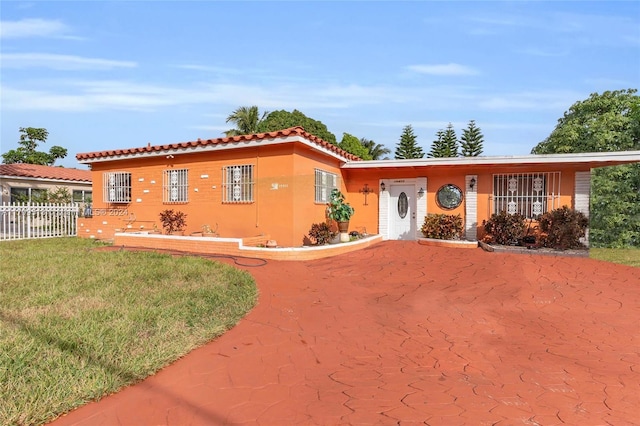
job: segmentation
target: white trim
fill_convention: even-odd
[[[590,170],[585,172],[576,172],[575,176],[575,180],[574,209],[583,213],[589,218],[590,190],[590,182],[591,174]]]
[[[589,217],[590,211],[590,194],[591,172],[587,171],[588,172],[576,172],[575,176],[574,191],[574,209],[583,213],[587,217]],[[585,231],[585,237],[580,241],[587,246],[589,246],[589,226]]]
[[[427,201],[428,197],[427,196],[428,192],[427,179],[426,177],[417,177],[416,182],[416,239],[423,237],[421,230],[423,224],[428,211]],[[424,193],[422,197],[418,196],[418,192],[420,188],[424,189]]]
[[[476,241],[477,239],[478,213],[477,215],[477,197],[478,175],[465,175],[465,182],[464,196],[465,204],[465,238],[469,241]],[[470,183],[473,178],[475,182],[474,188],[470,188]]]
[[[619,151],[612,152],[534,155],[508,156],[470,157],[456,157],[398,160],[376,160],[348,162],[341,167],[345,169],[390,168],[436,166],[461,166],[465,165],[474,166],[489,165],[530,164],[587,163],[596,162],[606,166],[608,162],[619,163],[631,163],[640,162],[640,151]]]
[[[1,175],[0,174],[0,179],[13,180],[25,180],[42,182],[51,183],[64,183],[68,185],[71,184],[77,184],[81,185],[86,184],[92,185],[92,180],[87,181],[81,180],[70,180],[50,178],[24,177],[26,176]]]
[[[102,157],[77,160],[82,164],[87,164],[110,161],[128,159],[156,157],[165,157],[169,155],[176,155],[229,150],[243,148],[248,148],[298,142],[341,161],[346,162],[351,161],[346,158],[318,144],[298,135],[266,139],[256,139],[248,141],[213,142],[200,141],[205,145],[199,145],[174,148],[170,147],[154,151],[137,152],[133,153],[117,154]],[[191,144],[197,141],[187,142],[162,145],[160,147],[172,145]],[[144,148],[131,148],[134,149],[146,149]],[[119,151],[117,150],[106,150],[108,151]],[[119,149],[125,151],[130,149]]]
[[[378,196],[379,201],[378,212],[379,210],[378,225],[378,230],[379,234],[383,236],[383,240],[389,240],[389,200],[390,196],[389,192],[390,186],[390,180],[380,179],[378,186],[380,188],[382,183],[386,184],[385,185],[385,191],[380,190],[379,197]]]

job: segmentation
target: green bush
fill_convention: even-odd
[[[452,240],[450,239],[460,239],[463,229],[462,219],[460,215],[432,214],[428,214],[425,218],[421,231],[425,238]]]
[[[545,234],[540,241],[543,246],[564,250],[585,247],[580,241],[580,238],[584,237],[589,223],[588,218],[581,212],[576,211],[565,206],[546,213],[541,216],[539,220],[540,228]]]
[[[522,215],[518,213],[510,214],[502,210],[499,214],[493,214],[489,220],[484,223],[484,229],[491,237],[495,243],[503,245],[511,245],[518,244],[526,234],[526,226],[525,222],[526,218]]]
[[[309,236],[311,240],[315,242],[316,245],[323,245],[328,244],[335,234],[330,228],[328,224],[323,222],[324,223],[317,223],[313,224],[309,232]]]

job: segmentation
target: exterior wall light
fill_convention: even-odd
[[[421,187],[419,191],[418,192],[418,196],[421,197],[425,194],[425,190]]]
[[[469,183],[470,189],[473,189],[474,188],[476,183],[476,179],[475,178],[471,178],[470,182]]]
[[[381,182],[380,187],[382,192],[384,192],[386,188],[386,187],[384,182]]]

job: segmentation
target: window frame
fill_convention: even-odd
[[[338,189],[339,182],[338,181],[338,174],[330,172],[318,168],[314,168],[314,202],[317,204],[327,204],[330,199],[330,194],[333,189]]]
[[[103,172],[103,202],[110,204],[127,204],[131,203],[132,197],[131,198],[132,188],[132,176],[131,172],[119,171],[115,172]]]
[[[188,169],[167,169],[163,170],[163,204],[183,204],[189,202],[189,176]]]
[[[88,190],[78,190],[74,189],[73,191],[72,189],[72,202],[77,203],[86,203],[87,198],[89,197],[93,198],[92,193],[92,191]],[[80,195],[79,199],[76,199],[76,194],[80,193]]]
[[[249,204],[255,202],[255,166],[252,164],[235,164],[222,167],[222,202],[226,204]]]
[[[494,214],[503,211],[509,214],[519,213],[528,219],[537,219],[544,213],[560,207],[561,171],[547,172],[507,173],[493,175],[492,184],[492,200],[491,204]]]

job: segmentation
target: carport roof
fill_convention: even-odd
[[[592,168],[624,164],[640,162],[640,151],[619,151],[617,152],[603,152],[535,155],[505,156],[491,156],[436,158],[395,160],[378,160],[351,162],[346,163],[341,167],[345,169],[408,168],[428,167],[477,166],[524,165],[580,165]]]

